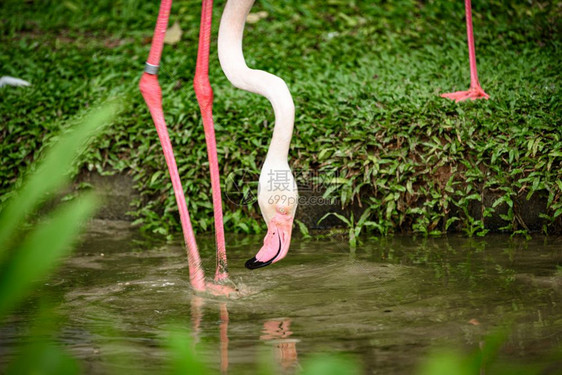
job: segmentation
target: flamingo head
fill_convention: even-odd
[[[263,242],[263,245],[255,257],[248,260],[245,264],[246,268],[251,269],[255,269],[264,267],[283,259],[287,254],[290,245],[293,221],[296,208],[296,204],[292,207],[278,204],[272,205],[265,210],[261,203],[263,213],[268,225],[268,230]]]

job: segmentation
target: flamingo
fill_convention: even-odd
[[[474,42],[471,5],[471,0],[465,0],[465,7],[466,23],[468,46],[469,55],[470,75],[471,81],[469,90],[463,91],[459,91],[451,93],[445,93],[441,95],[441,97],[451,99],[457,102],[463,101],[469,99],[473,100],[480,99],[488,99],[489,95],[485,93],[480,84],[478,78],[476,62],[476,58]]]
[[[246,262],[246,267],[250,269],[260,268],[280,260],[287,254],[290,243],[293,219],[296,210],[298,194],[294,178],[288,164],[288,153],[294,122],[294,104],[286,83],[280,78],[265,72],[248,68],[245,63],[242,51],[242,39],[245,20],[255,0],[229,0],[226,5],[221,21],[219,35],[219,59],[226,76],[234,86],[265,96],[272,104],[275,115],[275,123],[271,144],[260,174],[258,200],[262,214],[268,226],[263,246],[255,256]],[[212,110],[213,94],[208,75],[209,51],[213,0],[203,0],[198,51],[194,81],[194,87],[201,113],[206,141],[210,168],[217,251],[216,273],[213,282],[206,281],[197,246],[162,108],[162,94],[157,76],[172,0],[162,0],[148,59],[138,87],[149,109],[159,137],[172,182],[186,246],[191,287],[197,292],[225,296],[236,296],[239,291],[228,283],[227,257],[224,236],[220,182]]]
[[[298,193],[294,177],[288,164],[288,153],[294,125],[294,103],[286,83],[280,78],[264,71],[251,69],[246,65],[242,49],[243,33],[246,19],[255,0],[228,0],[221,19],[218,40],[218,53],[221,66],[227,78],[235,87],[264,96],[271,102],[275,116],[275,122],[271,142],[260,174],[258,186],[258,204],[268,228],[263,245],[256,255],[245,263],[246,268],[257,269],[274,263],[286,257],[290,245],[293,221],[298,201]],[[162,105],[162,95],[157,76],[172,0],[162,0],[147,62],[139,84],[139,88],[152,116],[162,147],[179,210],[183,234],[186,245],[191,286],[197,292],[206,292],[214,295],[235,296],[240,292],[229,283],[224,235],[220,183],[212,110],[213,102],[213,93],[209,80],[208,72],[213,0],[202,0],[201,22],[194,85],[197,100],[200,108],[205,135],[210,169],[215,225],[217,258],[214,282],[206,281],[193,230],[164,117]],[[489,98],[478,82],[473,38],[470,0],[465,0],[466,19],[471,73],[470,90],[441,95],[456,101],[468,99]]]

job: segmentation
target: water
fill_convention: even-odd
[[[364,366],[367,374],[410,374],[430,350],[440,345],[468,350],[477,348],[485,335],[507,321],[512,322],[511,333],[501,353],[501,358],[522,364],[545,361],[562,344],[562,274],[562,248],[560,239],[511,240],[506,236],[490,236],[483,239],[467,239],[459,236],[437,239],[428,239],[398,236],[384,240],[366,240],[353,254],[345,241],[339,238],[306,241],[295,239],[287,258],[272,266],[253,271],[243,268],[244,261],[255,253],[262,240],[260,236],[239,236],[227,238],[230,273],[234,281],[252,291],[248,297],[228,301],[194,296],[189,287],[183,244],[146,244],[126,227],[104,224],[88,231],[78,249],[51,281],[34,292],[34,296],[0,328],[0,370],[25,339],[27,322],[37,308],[41,297],[54,301],[61,341],[66,349],[82,360],[86,373],[99,373],[128,369],[132,373],[163,370],[167,353],[162,349],[162,332],[172,324],[190,329],[197,353],[211,369],[222,369],[234,373],[253,373],[264,362],[286,372],[296,369],[311,355],[324,352],[349,354]],[[200,236],[198,240],[207,275],[214,274],[214,238]]]

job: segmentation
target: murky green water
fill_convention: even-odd
[[[542,361],[562,345],[562,270],[562,243],[560,239],[511,240],[506,236],[491,236],[484,239],[468,239],[457,236],[441,239],[403,237],[366,241],[351,255],[345,241],[330,239],[312,241],[294,240],[288,258],[274,265],[254,272],[243,268],[244,261],[255,253],[262,239],[256,236],[226,238],[232,279],[255,292],[251,296],[237,300],[225,301],[195,297],[189,288],[184,248],[181,244],[148,246],[134,238],[134,231],[108,226],[89,230],[83,243],[51,282],[35,292],[35,296],[0,328],[0,366],[10,359],[26,334],[24,323],[36,308],[40,297],[49,297],[57,307],[62,342],[68,350],[84,361],[85,370],[90,373],[104,373],[109,370],[162,370],[165,353],[161,348],[161,332],[172,322],[192,330],[197,352],[212,369],[228,368],[230,373],[253,373],[262,359],[273,358],[279,368],[294,369],[305,359],[315,353],[324,352],[350,354],[363,364],[369,374],[410,374],[428,351],[438,345],[467,349],[477,348],[484,335],[506,321],[513,321],[512,333],[500,356],[522,363]],[[213,237],[198,237],[207,274],[214,273]]]

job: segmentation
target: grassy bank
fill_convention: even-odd
[[[404,230],[436,234],[453,228],[471,234],[484,234],[487,214],[504,206],[504,230],[511,232],[526,231],[518,202],[538,196],[547,202],[543,215],[543,232],[560,231],[562,216],[562,118],[560,76],[562,70],[561,31],[562,9],[553,2],[474,1],[473,13],[480,82],[492,100],[458,104],[439,98],[439,93],[468,88],[469,80],[463,2],[418,1],[358,2],[334,1],[258,1],[253,11],[268,11],[268,17],[246,27],[245,54],[248,65],[283,76],[294,96],[297,114],[289,163],[299,171],[318,170],[320,176],[338,175],[327,186],[328,194],[347,206],[361,197],[361,204],[369,209],[363,221],[366,230],[381,233]],[[141,198],[132,209],[146,230],[167,234],[179,229],[174,198],[155,130],[137,87],[149,46],[159,3],[133,0],[88,2],[7,1],[0,4],[0,75],[13,75],[33,82],[32,88],[0,88],[0,194],[4,197],[24,169],[61,130],[66,120],[110,96],[125,96],[127,105],[114,125],[92,146],[81,168],[105,173],[126,172],[134,176]],[[212,229],[210,186],[203,130],[192,86],[199,22],[199,1],[175,1],[170,22],[178,21],[183,31],[180,43],[165,47],[160,77],[167,119],[194,226],[200,231]],[[223,2],[216,3],[210,75],[215,94],[215,117],[220,167],[223,175],[257,174],[267,149],[274,122],[268,100],[233,88],[221,72],[216,54],[216,33]],[[226,200],[225,224],[229,231],[255,232],[264,228],[256,206],[237,206]],[[496,198],[476,214],[469,208],[489,190]]]

